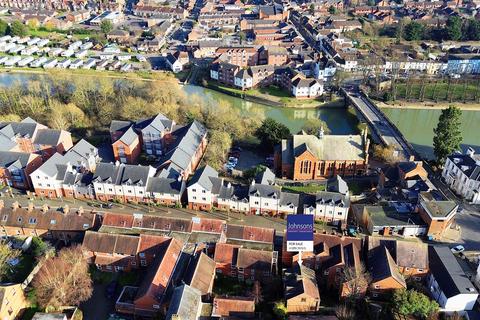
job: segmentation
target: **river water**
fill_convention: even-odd
[[[254,112],[262,117],[270,117],[286,125],[293,132],[298,132],[307,119],[318,118],[326,122],[332,134],[348,134],[356,132],[357,119],[345,108],[334,107],[330,108],[317,108],[303,109],[271,107],[243,100],[201,87],[187,85],[182,88],[189,95],[196,95],[209,102],[217,102],[225,100],[231,103],[232,107],[241,110],[241,112],[250,113]],[[415,109],[383,109],[386,114],[397,126],[419,153],[428,158],[433,157],[433,129],[437,124],[441,110]],[[463,147],[474,146],[480,153],[480,111],[463,111],[462,122]],[[0,85],[7,86],[17,81],[28,82],[31,76],[27,74],[13,73],[0,73]]]

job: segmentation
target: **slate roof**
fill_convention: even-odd
[[[255,178],[255,182],[259,184],[269,185],[273,185],[275,182],[275,175],[269,168],[265,168],[265,170],[264,171],[259,173]]]
[[[480,180],[480,164],[478,163],[480,160],[480,155],[474,154],[472,156],[467,154],[459,154],[457,153],[447,157],[461,170],[462,170],[465,175],[471,179],[476,180]]]
[[[32,158],[35,156],[29,153],[19,152],[4,151],[0,151],[0,167],[8,168],[12,166],[14,166],[20,168],[25,168]]]
[[[279,199],[280,198],[280,194],[281,192],[279,187],[275,187],[275,186],[252,183],[249,188],[249,195],[251,196],[255,196],[265,198]]]
[[[328,180],[326,190],[330,192],[337,192],[344,195],[348,195],[349,193],[349,188],[347,183],[343,179],[340,175],[336,175],[336,176]]]
[[[447,298],[453,297],[459,294],[479,294],[469,279],[448,247],[444,246],[429,246],[428,250],[430,271],[441,289]]]
[[[176,130],[171,134],[174,136],[175,143],[166,151],[165,155],[162,159],[161,163],[172,163],[183,171],[185,171],[189,166],[194,156],[207,133],[206,128],[198,121],[194,120],[191,124],[187,125]]]
[[[404,287],[406,288],[406,283],[390,253],[386,247],[382,246],[375,253],[368,261],[373,282],[377,282],[391,277]]]
[[[164,194],[180,194],[184,189],[185,185],[185,181],[177,179],[173,179],[157,177],[151,177],[148,182],[147,188],[147,192],[150,192]]]
[[[39,129],[33,142],[35,144],[52,146],[56,146],[60,142],[60,138],[63,132],[64,133],[70,135],[70,133],[62,130],[48,129]]]
[[[200,186],[206,190],[208,190],[212,191],[212,190],[214,186],[214,180],[210,179],[213,178],[211,177],[218,178],[218,172],[214,169],[208,165],[206,165],[206,166],[197,170],[196,171],[189,181],[188,184],[189,187],[193,185],[198,183]]]
[[[351,204],[350,203],[349,197],[339,193],[333,192],[321,191],[316,194],[315,199],[315,203],[324,204],[328,204],[343,207],[347,207]]]
[[[185,284],[184,284],[174,289],[172,297],[170,301],[166,317],[167,320],[172,320],[175,314],[178,318],[174,319],[185,320],[196,320],[198,314],[201,307],[201,295],[199,290]]]
[[[134,130],[132,126],[130,126],[117,141],[120,141],[127,145],[131,145],[138,139],[138,135]]]
[[[38,128],[44,127],[39,124],[32,119],[28,117],[20,122],[0,122],[0,132],[8,137],[12,137],[16,135],[20,135],[22,137],[29,138],[33,138]]]
[[[119,185],[126,184],[133,185],[146,186],[148,179],[154,174],[154,169],[150,166],[131,165],[125,164],[99,163],[96,168],[96,170],[93,179],[94,182],[109,183]]]

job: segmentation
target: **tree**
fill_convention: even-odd
[[[393,164],[401,161],[404,160],[398,151],[394,150],[396,149],[391,145],[386,147],[379,145],[375,145],[373,149],[373,153],[374,157],[380,160],[389,164]]]
[[[471,19],[468,21],[468,25],[466,33],[466,37],[467,39],[472,41],[476,41],[480,40],[480,21],[479,21],[475,19]]]
[[[284,125],[278,122],[271,118],[266,118],[262,123],[260,127],[256,130],[255,135],[261,142],[262,146],[266,148],[268,151],[272,151],[275,146],[280,143],[282,139],[289,138],[291,134],[288,128]]]
[[[397,43],[399,43],[405,36],[405,28],[411,21],[412,20],[408,17],[404,17],[402,18],[401,18],[397,25],[397,27],[395,31],[395,35]]]
[[[442,111],[437,126],[434,130],[433,144],[434,148],[434,153],[439,164],[443,164],[447,156],[453,153],[454,151],[459,150],[462,141],[461,130],[461,121],[462,111],[458,108],[454,106],[450,106]]]
[[[245,32],[244,31],[240,31],[238,34],[240,41],[242,44],[245,40],[246,42],[246,37],[247,37]]]
[[[365,295],[367,288],[371,280],[371,276],[367,271],[365,266],[362,264],[358,267],[354,267],[344,268],[342,274],[342,283],[344,283],[344,288],[342,292],[346,299],[353,303],[357,300],[361,298]]]
[[[448,39],[451,40],[457,41],[461,39],[462,35],[462,21],[460,17],[458,16],[450,16],[447,21],[446,26],[446,34]]]
[[[332,14],[336,14],[337,11],[335,7],[334,6],[330,6],[328,10],[329,13]]]
[[[314,14],[315,10],[315,6],[312,2],[309,7],[309,12],[310,14]]]
[[[376,1],[374,0],[368,0],[367,3],[368,6],[375,6],[376,5]]]
[[[427,296],[415,290],[400,289],[395,291],[392,300],[394,307],[399,314],[406,316],[418,316],[424,318],[430,317],[438,313],[439,307],[438,303],[429,299]]]
[[[14,259],[19,257],[20,255],[20,251],[11,249],[9,245],[6,243],[2,242],[1,244],[0,242],[0,281],[6,281],[7,276],[11,273],[12,269],[12,267],[9,262]]]
[[[226,160],[227,154],[232,145],[232,138],[228,132],[216,130],[211,130],[209,138],[209,143],[206,151],[204,160],[208,164],[217,170],[221,169]]]
[[[3,20],[0,19],[0,35],[2,35],[2,36],[6,34],[8,30],[8,23]]]
[[[113,30],[113,25],[111,21],[106,19],[105,19],[101,21],[100,28],[101,30],[105,35],[109,33]]]
[[[317,118],[313,119],[307,119],[302,127],[302,130],[311,135],[318,135],[321,129],[327,134],[330,133],[330,130],[325,122]]]
[[[405,40],[410,41],[420,40],[423,38],[424,30],[424,26],[416,21],[412,21],[414,22],[411,22],[405,26],[405,31],[404,36]]]
[[[277,316],[276,319],[287,319],[287,310],[285,304],[282,302],[284,301],[278,301],[274,303],[273,309],[273,313]]]
[[[40,23],[38,19],[34,18],[30,19],[26,22],[28,27],[29,28],[35,30],[40,26]]]
[[[43,308],[48,307],[57,309],[62,306],[77,305],[84,301],[88,300],[92,294],[92,281],[88,272],[88,264],[83,255],[81,246],[75,246],[62,249],[56,257],[45,258],[43,265],[35,277],[33,283],[33,287],[35,288],[38,302]]]
[[[26,26],[21,22],[17,20],[16,20],[14,21],[13,21],[10,27],[10,31],[9,33],[14,36],[18,36],[23,37],[27,35],[28,31]]]
[[[348,304],[340,304],[342,305],[338,305],[335,309],[335,314],[338,319],[339,320],[353,320],[357,319],[356,316],[355,310],[347,305]]]

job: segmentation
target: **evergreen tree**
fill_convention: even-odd
[[[447,156],[453,153],[454,151],[459,150],[462,139],[460,128],[461,124],[461,117],[462,113],[460,109],[454,106],[450,106],[446,109],[442,110],[437,126],[434,130],[433,147],[434,145],[434,153],[439,164],[443,164]]]
[[[257,138],[261,141],[262,146],[269,150],[273,150],[274,146],[280,143],[282,139],[286,139],[286,138],[290,137],[290,132],[288,128],[284,125],[270,118],[268,118],[263,121],[261,125],[257,130],[255,134]]]
[[[6,34],[8,30],[8,26],[7,22],[4,22],[6,21],[0,19],[0,35],[4,35]]]
[[[417,22],[413,21],[406,25],[405,30],[405,36],[404,34],[405,39],[409,41],[420,40],[423,38],[424,32],[424,26],[421,24]]]
[[[447,37],[450,41],[451,40],[457,41],[461,39],[462,35],[462,21],[460,17],[456,16],[452,16],[448,18],[446,26],[446,31]]]

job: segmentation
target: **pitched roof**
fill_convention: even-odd
[[[132,165],[125,164],[99,163],[96,168],[93,180],[95,182],[109,183],[119,185],[125,184],[129,185],[133,185],[146,186],[148,179],[153,176],[155,172],[154,168],[150,166]]]
[[[167,245],[170,240],[170,238],[169,237],[159,236],[154,235],[140,234],[139,239],[140,237],[138,249],[138,253],[143,253],[149,255],[155,256],[157,253],[162,251],[162,247]]]
[[[175,289],[171,298],[166,316],[166,320],[172,320],[174,315],[178,317],[174,319],[185,320],[194,320],[198,319],[198,314],[202,304],[201,301],[201,295],[199,290],[185,284],[175,288]]]
[[[215,261],[206,255],[206,254],[202,252],[193,259],[187,269],[186,274],[184,278],[184,282],[194,288],[199,290],[203,296],[210,293],[215,276],[215,271],[216,265]]]
[[[138,139],[138,135],[134,130],[132,126],[130,126],[122,135],[117,141],[120,141],[127,145],[131,145]]]
[[[255,308],[255,303],[254,298],[240,297],[215,297],[213,303],[212,316],[220,317],[251,316],[254,314]]]
[[[287,300],[297,296],[301,294],[305,294],[315,299],[320,299],[320,295],[318,286],[315,274],[315,271],[303,265],[296,264],[292,269],[287,271],[285,275],[286,279],[285,284],[286,287],[285,292],[285,296]]]
[[[221,234],[223,231],[225,227],[226,223],[224,220],[213,219],[203,218],[193,217],[192,220],[192,232],[201,232],[212,233]]]
[[[368,261],[373,282],[377,282],[391,277],[404,287],[406,288],[406,283],[390,253],[385,246],[380,247]]]
[[[163,252],[156,257],[153,264],[149,269],[142,282],[137,293],[135,300],[139,299],[145,296],[148,296],[156,301],[160,300],[168,286],[176,265],[176,263],[180,256],[183,245],[180,241],[172,238]]]
[[[112,234],[89,231],[86,231],[83,243],[83,247],[91,251],[109,254],[114,254],[135,256],[137,253],[138,246],[140,239],[138,236],[134,236],[117,234]]]
[[[226,228],[225,234],[227,239],[231,239],[247,241],[260,242],[266,243],[273,244],[275,236],[275,229],[243,225],[238,225],[228,224]]]
[[[39,129],[37,133],[33,143],[36,144],[41,145],[56,146],[60,142],[60,138],[62,134],[65,134],[70,135],[70,133],[66,131],[61,130],[49,129]]]
[[[368,252],[369,257],[374,254],[376,250],[382,246],[387,248],[398,266],[403,267],[422,269],[427,270],[428,268],[428,247],[425,243],[406,241],[369,236],[368,238],[367,236]]]
[[[7,168],[14,166],[18,168],[24,168],[28,165],[31,160],[39,156],[30,153],[20,152],[4,151],[0,151],[0,167]]]
[[[238,250],[240,246],[236,245],[229,244],[223,243],[217,243],[215,247],[214,261],[217,263],[226,264],[235,264],[238,254]]]
[[[270,251],[256,250],[251,249],[239,248],[238,253],[236,266],[239,268],[246,268],[271,272],[273,267],[273,262],[274,252]]]
[[[269,168],[265,168],[265,170],[257,174],[257,175],[255,178],[255,182],[259,184],[268,185],[273,185],[275,182],[275,175]]]
[[[210,190],[210,192],[213,188],[214,183],[212,179],[211,180],[212,177],[217,178],[218,178],[218,172],[214,169],[208,165],[207,165],[202,168],[198,169],[188,182],[189,187],[193,185],[198,183],[200,186],[206,190]]]
[[[180,194],[184,189],[185,185],[185,181],[180,179],[176,179],[159,177],[151,177],[148,182],[147,188],[147,192],[150,192],[164,194]]]
[[[453,297],[459,294],[479,294],[469,279],[448,247],[444,246],[429,246],[428,250],[429,256],[429,263],[430,271],[441,289],[447,298]]]
[[[77,231],[84,231],[92,228],[96,222],[97,216],[95,213],[83,212],[85,213],[80,214],[72,210],[66,213],[55,210],[49,210],[45,212],[37,208],[30,210],[27,208],[21,208],[13,209],[9,207],[5,207],[0,210],[1,219],[0,224],[2,226],[32,228],[48,230]]]

